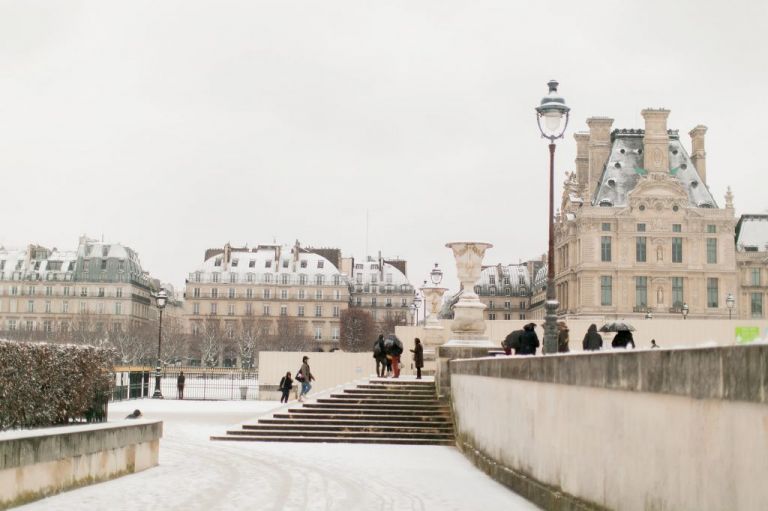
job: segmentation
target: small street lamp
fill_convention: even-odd
[[[439,286],[443,278],[443,274],[442,270],[438,266],[436,262],[434,267],[430,273],[430,278],[434,286]]]
[[[162,321],[162,316],[163,310],[167,303],[168,297],[165,289],[160,289],[155,296],[157,306],[159,310],[159,320],[158,343],[157,360],[155,384],[154,392],[152,398],[162,399],[163,396],[161,392],[161,369],[162,365],[161,358]]]
[[[419,310],[421,306],[422,301],[420,297],[416,294],[413,299],[413,304],[412,304],[415,314],[415,325],[418,326],[419,322]]]
[[[689,312],[689,308],[687,304],[688,303],[684,303],[681,309],[681,313],[683,317],[684,321],[686,319]]]
[[[550,141],[549,147],[550,159],[550,174],[548,223],[549,231],[548,256],[548,267],[546,289],[544,336],[544,354],[557,353],[557,318],[556,314],[559,304],[556,298],[554,280],[555,271],[554,264],[554,168],[555,140],[563,137],[568,124],[570,108],[565,104],[565,100],[558,95],[557,88],[559,84],[555,79],[548,82],[549,91],[536,108],[537,123],[542,136]],[[542,127],[542,117],[544,122]]]
[[[732,312],[735,305],[735,299],[732,293],[728,293],[726,300],[726,304],[729,311],[729,320],[732,319]]]

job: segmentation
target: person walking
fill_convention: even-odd
[[[569,352],[569,330],[565,322],[558,322],[558,353],[565,353]]]
[[[519,354],[520,348],[520,340],[524,330],[520,329],[521,330],[515,330],[508,334],[505,339],[502,343],[502,347],[504,350],[506,355],[510,355],[513,350],[516,355]]]
[[[387,354],[391,364],[393,374],[393,378],[399,378],[400,372],[400,358],[403,351],[402,343],[398,340],[390,338],[392,342],[385,342],[385,346],[387,347]]]
[[[612,341],[612,348],[625,348],[630,347],[634,349],[635,345],[632,333],[628,330],[620,330],[614,337]]]
[[[583,350],[588,351],[594,351],[598,350],[602,348],[603,344],[602,336],[598,333],[596,324],[591,324],[588,328],[588,330],[584,337],[582,342]]]
[[[298,398],[298,401],[302,402],[304,401],[303,397],[308,394],[312,387],[311,382],[315,379],[311,372],[310,367],[308,363],[309,357],[304,355],[302,359],[302,364],[300,369],[296,376],[296,380],[301,382],[301,391]],[[301,377],[300,379],[299,374]]]
[[[523,333],[520,340],[521,347],[519,353],[521,355],[535,355],[540,343],[537,335],[535,331],[535,323],[529,323],[524,326]]]
[[[374,344],[373,349],[373,356],[376,361],[376,371],[377,377],[385,377],[387,368],[387,360],[386,351],[384,345],[384,338],[383,334],[380,334]]]
[[[183,400],[184,396],[185,376],[183,371],[179,371],[181,372],[177,378],[177,385],[178,399]]]
[[[414,342],[416,347],[410,351],[414,354],[414,362],[417,372],[416,379],[421,379],[421,370],[424,365],[423,351],[423,347],[419,338],[415,338]]]
[[[656,344],[656,343],[655,339],[652,339],[651,344],[651,348],[654,349],[660,348],[660,346]]]
[[[289,394],[292,387],[293,381],[291,378],[291,373],[287,372],[285,376],[281,380],[278,388],[282,391],[282,395],[280,401],[282,403],[287,403]]]

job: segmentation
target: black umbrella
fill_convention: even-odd
[[[624,321],[611,321],[613,322],[608,322],[601,326],[599,330],[601,332],[609,332],[632,331],[636,331],[635,327],[628,323]]]
[[[389,334],[385,336],[384,343],[386,350],[393,346],[396,346],[402,350],[403,346],[402,342],[399,340],[395,334]]]

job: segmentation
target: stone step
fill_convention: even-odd
[[[258,425],[270,425],[277,424],[288,425],[297,424],[323,426],[362,427],[374,426],[379,427],[392,427],[417,428],[421,427],[438,428],[448,428],[453,429],[453,423],[447,419],[437,420],[392,420],[384,421],[380,420],[376,421],[364,420],[351,418],[347,419],[318,419],[314,416],[310,418],[285,418],[259,419]]]
[[[370,398],[372,399],[352,397],[333,397],[329,398],[320,398],[315,401],[318,403],[339,403],[376,406],[381,405],[410,405],[428,408],[433,407],[448,406],[434,400],[397,400]]]
[[[434,387],[435,383],[434,380],[418,380],[411,378],[400,378],[402,379],[394,378],[374,378],[369,380],[368,384],[374,384],[379,385],[383,384],[394,385],[403,385],[430,386]]]
[[[393,402],[381,403],[375,403],[367,402],[363,403],[355,402],[350,403],[339,400],[320,400],[316,403],[305,403],[303,407],[308,409],[325,408],[350,409],[373,408],[384,411],[395,410],[414,410],[437,411],[435,410],[445,411],[449,410],[449,406],[431,403],[427,404],[420,404]]]
[[[449,440],[453,438],[453,433],[435,432],[411,432],[407,433],[399,431],[316,431],[303,429],[289,428],[279,428],[281,429],[263,430],[239,430],[227,431],[227,435],[273,436],[294,436],[298,437],[315,436],[323,436],[349,438],[380,438],[384,439],[391,438],[432,439]]]
[[[288,410],[289,414],[346,414],[366,416],[369,415],[379,415],[416,416],[446,416],[450,415],[450,408],[432,410],[412,409],[408,409],[398,408],[394,409],[366,408],[361,408],[357,407],[351,408],[344,408],[327,406],[319,404],[317,408],[302,407]]]
[[[308,424],[297,424],[296,421],[289,421],[279,424],[274,423],[249,425],[248,423],[242,427],[244,431],[255,431],[274,430],[283,425],[286,429],[306,431],[323,431],[334,432],[336,431],[357,432],[420,433],[440,433],[453,434],[453,429],[452,425],[446,425],[429,423],[413,426],[372,424],[356,425],[346,425]]]
[[[347,420],[351,419],[360,420],[364,419],[370,422],[386,422],[409,421],[436,422],[442,422],[451,423],[449,415],[436,415],[432,416],[414,415],[404,415],[406,416],[392,414],[386,415],[360,415],[356,414],[336,413],[298,414],[276,413],[273,418],[286,419],[296,419],[300,417],[304,417],[311,420],[318,419],[343,420]]]
[[[364,389],[378,389],[401,390],[424,391],[434,391],[435,388],[434,385],[425,386],[423,385],[396,385],[398,384],[391,385],[383,383],[379,384],[362,384],[357,386],[357,388]]]
[[[353,438],[322,436],[309,436],[301,437],[279,436],[239,435],[213,436],[209,438],[214,441],[251,441],[274,442],[328,443],[357,443],[380,444],[417,445],[422,445],[429,446],[433,445],[454,446],[455,442],[450,440],[414,439],[407,438],[403,439],[397,438]]]
[[[361,397],[377,398],[386,397],[392,399],[412,399],[435,400],[436,398],[435,394],[416,392],[403,392],[381,391],[366,389],[347,389],[341,394],[336,393],[332,395],[340,395],[350,397]]]

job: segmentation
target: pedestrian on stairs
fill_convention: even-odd
[[[385,347],[387,350],[388,359],[390,360],[393,373],[393,378],[399,378],[400,372],[400,360],[403,350],[402,342],[392,334],[385,341]]]
[[[373,356],[376,361],[376,371],[377,377],[385,377],[387,366],[387,359],[386,352],[384,344],[384,338],[383,334],[380,334],[374,344],[373,349]]]
[[[304,401],[303,397],[308,394],[312,387],[311,385],[311,381],[316,380],[315,379],[311,372],[308,362],[309,358],[308,356],[303,356],[301,368],[297,374],[296,379],[297,381],[301,382],[301,391],[298,399],[301,403]]]
[[[424,365],[423,351],[423,347],[419,338],[415,338],[414,342],[416,347],[410,351],[414,354],[414,364],[416,368],[417,372],[416,379],[421,379],[421,370]]]
[[[281,379],[279,387],[280,391],[281,389],[282,394],[280,402],[283,403],[287,403],[289,394],[291,389],[292,389],[292,385],[293,381],[291,377],[291,372],[287,372],[285,376]]]

